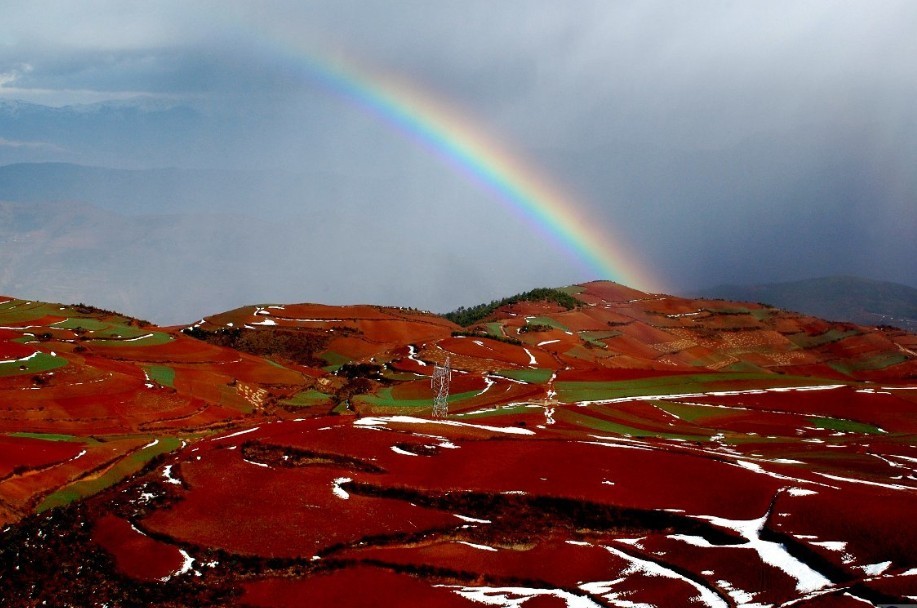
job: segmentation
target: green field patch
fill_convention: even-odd
[[[164,332],[145,332],[141,331],[137,337],[129,338],[117,338],[113,337],[105,338],[96,338],[94,334],[90,342],[95,346],[120,346],[141,347],[165,344],[172,340],[172,336]]]
[[[65,311],[61,311],[59,306],[55,306],[39,303],[32,303],[28,304],[23,300],[11,300],[0,305],[0,320],[2,324],[6,324],[26,322],[50,315],[64,316]]]
[[[401,372],[386,367],[381,374],[384,379],[399,382],[407,382],[416,380],[423,376],[410,372]]]
[[[805,349],[811,348],[840,341],[846,338],[861,335],[861,331],[854,329],[845,331],[840,329],[835,328],[814,336],[803,333],[792,334],[785,337],[798,346]]]
[[[576,285],[567,287],[559,288],[556,290],[568,295],[573,296],[586,292],[586,288]]]
[[[862,434],[884,434],[878,427],[865,423],[844,419],[825,417],[809,417],[808,420],[817,428],[821,429]]]
[[[433,398],[415,399],[399,399],[392,396],[392,387],[386,387],[373,394],[367,394],[355,396],[352,400],[356,403],[364,404],[374,408],[415,408],[419,409],[432,407],[433,402]],[[457,403],[472,398],[481,392],[477,390],[448,395],[448,404]]]
[[[145,366],[145,370],[149,378],[163,386],[174,388],[175,371],[172,367],[157,365]]]
[[[68,329],[70,330],[81,329],[94,332],[109,330],[113,324],[100,321],[96,319],[88,318],[72,318],[72,317],[51,325],[52,328]]]
[[[145,335],[150,332],[143,330],[139,328],[125,325],[110,325],[106,328],[98,331],[93,331],[91,337],[94,339],[124,339],[137,338]]]
[[[705,307],[703,310],[713,314],[726,315],[754,315],[755,310],[746,307],[738,306],[722,306],[720,307]]]
[[[285,370],[289,370],[290,369],[266,357],[262,357],[262,360],[268,364],[274,367]]]
[[[17,360],[0,363],[0,377],[7,377],[20,375],[35,374],[57,369],[67,365],[67,360],[61,357],[39,352],[39,353],[25,360]]]
[[[907,354],[899,353],[883,353],[869,357],[866,357],[856,361],[834,362],[829,362],[828,365],[837,371],[847,374],[855,372],[881,370],[904,362],[908,360]]]
[[[283,405],[302,407],[311,407],[309,406],[328,404],[331,400],[331,396],[314,389],[308,389],[297,394],[290,398],[279,402]]]
[[[98,441],[92,438],[83,437],[65,434],[45,433],[23,432],[13,432],[6,435],[11,437],[37,439],[38,440],[60,442],[70,442],[92,444],[98,443]]]
[[[829,384],[827,380],[802,377],[782,376],[771,374],[718,373],[654,377],[637,380],[591,382],[585,381],[561,381],[554,383],[559,399],[564,402],[597,401],[656,395],[692,394],[723,390],[745,390],[780,386],[784,387],[820,384]]]
[[[581,413],[568,408],[558,408],[554,415],[555,419],[587,429],[631,437],[652,437],[674,439],[682,439],[690,441],[710,441],[710,436],[704,435],[663,432],[635,427]]]
[[[220,387],[220,395],[219,404],[234,409],[246,414],[254,412],[254,405],[249,401],[233,386],[224,385]]]
[[[552,318],[538,316],[540,317],[526,317],[526,325],[541,326],[549,326],[565,332],[570,332],[569,328],[562,323]]]
[[[722,371],[748,373],[765,373],[764,368],[746,361],[739,361],[722,368]]]
[[[107,488],[136,473],[146,464],[156,456],[176,450],[181,446],[181,440],[173,437],[160,438],[154,445],[150,445],[127,455],[99,476],[89,479],[78,480],[59,490],[48,495],[35,509],[39,513],[55,507],[67,505],[77,500],[91,496]]]
[[[503,325],[499,322],[490,322],[485,324],[488,335],[498,338],[503,338],[507,337],[503,329]]]
[[[767,319],[773,315],[778,310],[773,308],[763,308],[759,309],[751,310],[751,314],[757,321],[763,321]]]
[[[535,384],[542,384],[548,381],[554,373],[551,369],[536,368],[532,369],[509,369],[499,370],[496,375],[524,382]]]
[[[326,361],[329,364],[322,369],[333,372],[338,370],[342,366],[352,360],[352,359],[342,354],[332,351],[327,351],[318,355],[318,357]]]
[[[622,332],[611,330],[604,331],[581,331],[577,332],[579,338],[596,346],[602,348],[607,348],[607,346],[603,341],[603,340],[615,337],[620,336]]]

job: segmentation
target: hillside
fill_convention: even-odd
[[[917,289],[901,284],[845,276],[841,277],[827,277],[791,282],[745,286],[735,285],[722,285],[701,291],[700,296],[730,300],[765,302],[771,305],[831,320],[846,321],[868,326],[887,325],[897,326],[912,332],[917,331]]]
[[[757,304],[646,294],[615,283],[595,282],[512,297],[473,310],[487,314],[464,328],[434,313],[395,307],[264,303],[210,315],[192,324],[164,328],[95,308],[0,298],[0,575],[4,605],[111,605],[370,606],[410,602],[436,606],[667,606],[845,606],[902,601],[917,594],[917,535],[903,523],[917,509],[917,334],[832,322]],[[452,367],[448,418],[432,419],[432,370],[448,361]]]

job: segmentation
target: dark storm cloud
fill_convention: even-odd
[[[180,166],[276,169],[308,175],[307,186],[276,194],[252,213],[268,216],[313,216],[327,211],[336,236],[373,243],[379,272],[360,269],[352,246],[322,260],[324,283],[343,272],[374,291],[345,287],[342,299],[400,300],[440,309],[536,284],[572,282],[593,277],[552,245],[533,242],[535,233],[486,192],[457,176],[426,150],[312,78],[299,60],[304,52],[332,60],[338,53],[400,76],[448,102],[578,200],[597,225],[620,232],[670,289],[688,289],[719,282],[758,282],[847,272],[917,284],[917,182],[912,169],[917,163],[917,74],[912,65],[917,53],[917,4],[910,2],[606,2],[344,1],[329,2],[33,3],[0,19],[0,95],[58,104],[141,95],[190,104],[210,118],[183,150],[174,142],[158,155],[151,139],[129,164],[165,158]],[[398,260],[410,254],[392,243],[416,243],[418,237],[439,244],[408,280],[398,276]],[[84,162],[111,158],[86,145]],[[450,272],[468,278],[450,289]],[[301,242],[303,256],[317,252]],[[32,141],[24,133],[8,140]]]

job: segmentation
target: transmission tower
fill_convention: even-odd
[[[448,416],[448,399],[451,376],[450,358],[448,356],[443,365],[436,364],[431,379],[431,386],[435,394],[433,405],[433,417],[438,418],[444,418]]]

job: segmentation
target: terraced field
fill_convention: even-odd
[[[463,329],[433,314],[390,308],[266,304],[215,315],[189,327],[159,328],[96,309],[7,300],[0,305],[0,494],[5,526],[0,534],[0,575],[4,605],[299,606],[712,606],[850,606],[917,601],[917,533],[909,523],[917,509],[917,338],[904,332],[830,323],[752,304],[688,300],[645,294],[611,283],[591,283],[566,290],[581,303],[571,310],[550,302],[518,301]],[[448,358],[453,368],[448,417],[433,419],[430,376]]]

